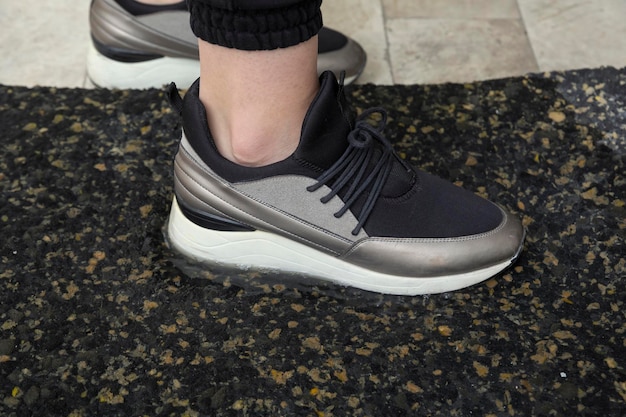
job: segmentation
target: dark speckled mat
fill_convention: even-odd
[[[181,126],[160,90],[124,91],[0,87],[0,125],[1,129],[0,412],[2,416],[340,416],[614,416],[626,414],[626,206],[626,70],[604,68],[473,83],[426,86],[356,86],[348,88],[348,95],[358,109],[382,104],[390,110],[388,136],[406,160],[497,201],[520,214],[529,230],[525,249],[516,266],[485,283],[454,293],[414,297],[381,296],[285,276],[188,268],[164,245],[162,231],[172,194],[172,161]]]

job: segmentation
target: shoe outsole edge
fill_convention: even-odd
[[[378,293],[409,296],[442,293],[458,290],[480,283],[506,269],[515,261],[521,250],[521,246],[511,257],[500,262],[477,270],[450,275],[431,277],[409,277],[386,274],[366,269],[281,236],[259,230],[246,232],[225,232],[202,228],[185,217],[174,197],[166,229],[166,240],[171,249],[187,258],[199,263],[220,265],[243,270],[253,269],[301,274],[328,281],[343,286],[347,286]]]

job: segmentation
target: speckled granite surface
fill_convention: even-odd
[[[353,103],[360,108],[383,104],[390,110],[388,136],[403,155],[413,163],[494,199],[522,215],[528,228],[526,248],[515,267],[488,282],[455,293],[423,297],[382,297],[353,290],[300,281],[292,287],[288,277],[180,270],[181,262],[164,246],[162,232],[172,192],[171,163],[178,135],[178,120],[159,91],[124,91],[0,88],[1,157],[0,257],[0,416],[112,416],[497,416],[624,415],[626,411],[626,206],[626,70],[597,69],[459,85],[382,87],[369,85],[348,88]]]

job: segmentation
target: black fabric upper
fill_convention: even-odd
[[[503,219],[502,212],[496,205],[444,180],[412,168],[394,155],[392,170],[372,211],[363,228],[371,236],[407,238],[440,238],[466,236],[490,231],[497,227]],[[332,72],[326,72],[320,77],[321,87],[304,120],[300,143],[293,155],[284,160],[267,166],[254,168],[240,166],[224,158],[219,154],[211,136],[204,107],[198,97],[199,82],[194,83],[185,96],[183,104],[183,127],[188,141],[204,162],[220,176],[231,183],[256,180],[278,175],[302,175],[317,179],[337,161],[348,147],[347,136],[353,128],[351,116],[344,109],[343,94]],[[349,208],[357,218],[367,197],[367,191]],[[343,196],[350,184],[338,195]]]
[[[340,49],[346,45],[348,41],[347,37],[341,33],[327,27],[325,27],[320,30],[318,34],[319,38],[318,45],[318,53],[323,53],[335,51]]]

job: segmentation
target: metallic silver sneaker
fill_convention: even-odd
[[[189,16],[185,1],[166,6],[153,6],[139,3],[133,0],[93,0],[90,9],[90,25],[92,40],[87,58],[87,71],[89,79],[97,86],[109,88],[159,88],[173,81],[182,86],[189,86],[199,75],[198,47],[197,39],[190,29]],[[362,47],[355,41],[332,29],[322,28],[319,34],[318,71],[330,70],[338,74],[342,71],[346,71],[346,83],[353,82],[361,73],[366,63],[366,55]]]
[[[342,91],[333,74],[327,71],[320,77],[321,89],[306,115],[298,148],[289,158],[274,164],[257,168],[243,167],[223,158],[217,151],[208,126],[204,107],[198,97],[198,83],[194,83],[182,100],[174,86],[170,86],[170,96],[183,115],[183,134],[175,161],[175,193],[166,233],[170,247],[188,257],[203,263],[297,273],[380,293],[412,295],[452,291],[481,282],[508,267],[520,253],[524,238],[524,229],[519,219],[481,197],[436,177],[412,168],[397,156],[383,134],[386,119],[383,109],[369,109],[355,119],[348,115]],[[381,115],[379,123],[371,124],[373,112]]]

